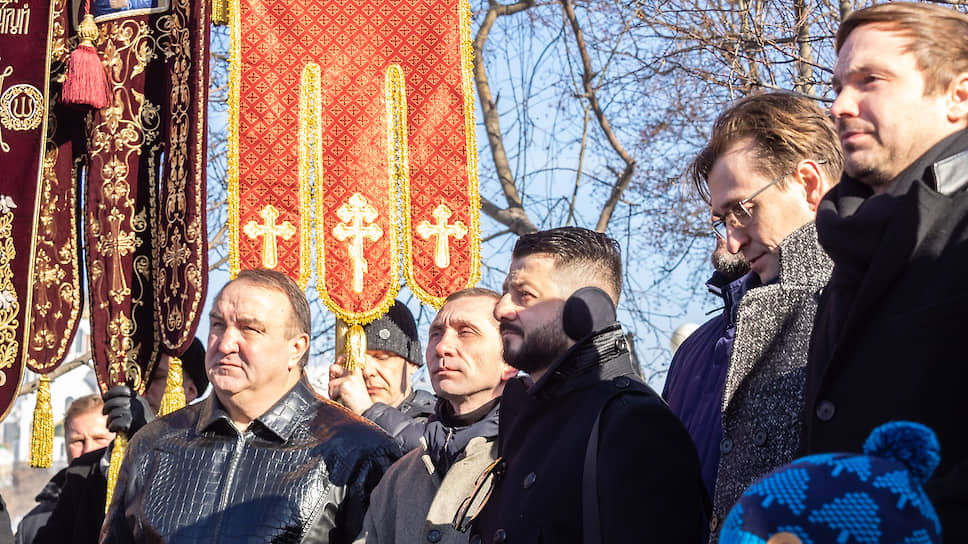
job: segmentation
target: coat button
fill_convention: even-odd
[[[719,524],[719,519],[717,515],[712,513],[711,518],[709,524],[710,531],[711,533],[715,533],[718,528]]]
[[[753,440],[756,446],[762,446],[766,443],[767,435],[765,431],[760,430],[755,433]]]
[[[427,540],[432,543],[437,543],[441,541],[442,535],[440,531],[436,529],[432,529],[427,534]]]
[[[616,350],[622,352],[626,351],[628,347],[627,341],[623,338],[616,340],[614,345],[615,345]]]
[[[482,539],[481,535],[477,534],[475,534],[470,540],[470,544],[482,544]]]
[[[630,386],[631,382],[629,378],[624,376],[619,376],[621,377],[616,378],[614,382],[615,386],[621,389],[627,388]]]
[[[833,418],[836,411],[836,407],[834,403],[828,400],[823,400],[817,406],[816,411],[816,415],[818,419],[824,422],[828,422]]]
[[[723,455],[728,453],[732,450],[733,444],[731,439],[726,438],[721,441],[720,447],[720,451]]]
[[[495,533],[493,539],[493,543],[502,543],[507,540],[507,536],[506,531],[502,529],[498,529]]]
[[[523,485],[524,489],[528,489],[533,486],[536,480],[536,475],[534,472],[530,472],[524,479]]]

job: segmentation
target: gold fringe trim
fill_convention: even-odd
[[[347,356],[343,366],[347,371],[352,372],[358,369],[362,370],[365,365],[365,358],[367,341],[364,329],[359,325],[354,325],[346,332],[345,343],[345,352]]]
[[[481,275],[480,193],[479,187],[473,68],[474,61],[471,26],[472,16],[468,0],[458,0],[459,30],[459,45],[465,129],[468,209],[468,241],[471,247],[469,276],[465,287],[475,286]],[[436,297],[419,286],[415,279],[413,264],[413,248],[412,239],[413,233],[409,177],[401,188],[402,207],[405,218],[402,226],[405,243],[404,273],[411,291],[421,301],[438,309],[442,306],[446,297]]]
[[[390,65],[385,77],[385,102],[387,114],[388,162],[388,205],[386,210],[388,227],[385,233],[389,238],[390,256],[390,285],[384,298],[371,309],[360,312],[353,312],[345,310],[334,301],[326,288],[325,251],[326,235],[323,218],[326,212],[323,196],[325,192],[321,175],[316,178],[315,196],[317,280],[317,292],[324,305],[340,319],[351,325],[365,325],[386,313],[393,304],[399,289],[400,258],[399,235],[400,228],[399,217],[398,151],[393,142],[402,134],[406,142],[406,129],[401,133],[394,120],[397,111],[406,119],[405,82],[402,70],[399,65]],[[317,172],[321,172],[321,159],[315,166]],[[365,351],[365,335],[362,343]]]
[[[48,468],[52,466],[52,458],[54,431],[53,418],[51,403],[50,379],[46,376],[40,376],[33,416],[30,450],[29,466],[37,468]]]
[[[229,237],[229,263],[230,277],[234,279],[241,269],[239,245],[240,228],[239,133],[240,111],[241,68],[241,0],[223,0],[229,4],[228,18],[230,22],[229,92],[228,97],[229,109],[227,153],[227,197],[228,205],[227,222]]]
[[[125,434],[118,432],[115,438],[109,465],[107,481],[107,494],[105,508],[105,513],[107,513],[111,504],[120,469],[128,443],[128,438]]]
[[[460,49],[465,128],[468,186],[468,211],[470,223],[468,233],[471,250],[471,260],[467,288],[476,285],[481,276],[481,246],[480,213],[481,209],[480,196],[478,156],[476,134],[475,91],[473,71],[474,58],[472,42],[473,38],[471,28],[472,14],[468,0],[459,0],[458,7],[460,30]]]
[[[229,23],[229,0],[213,0],[211,11],[211,22],[215,25],[223,26]]]
[[[301,75],[299,113],[299,142],[298,147],[299,173],[299,196],[301,210],[310,210],[312,182],[314,176],[321,180],[322,148],[321,116],[322,112],[321,97],[321,69],[318,64],[310,63],[305,66]],[[300,212],[300,267],[298,285],[303,289],[307,287],[311,274],[311,231],[311,218],[309,214]],[[318,194],[317,200],[322,201],[322,195]],[[316,218],[321,222],[322,215]]]
[[[183,385],[183,377],[181,360],[176,357],[170,357],[166,380],[166,385],[165,392],[161,400],[159,408],[158,416],[162,416],[180,409],[185,406],[186,402]]]

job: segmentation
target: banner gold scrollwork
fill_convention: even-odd
[[[13,224],[15,204],[11,197],[4,195],[0,195],[0,387],[7,383],[6,370],[13,366],[18,354],[19,343],[16,336],[19,325],[17,318],[20,310],[20,303],[13,282],[13,271],[10,263],[16,256],[16,252],[13,237]]]

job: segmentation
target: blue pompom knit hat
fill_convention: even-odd
[[[864,444],[864,455],[840,453],[813,455],[799,459],[777,469],[750,486],[724,521],[719,544],[765,544],[775,533],[792,533],[804,544],[938,544],[942,543],[940,522],[922,487],[940,463],[940,447],[934,432],[924,425],[908,422],[891,422],[875,428]]]

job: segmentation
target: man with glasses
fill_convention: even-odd
[[[463,499],[472,493],[477,478],[497,456],[499,404],[505,383],[519,372],[504,362],[498,323],[493,314],[494,305],[500,297],[496,292],[481,288],[468,288],[449,295],[430,326],[426,356],[431,383],[440,399],[420,438],[420,447],[410,452],[391,467],[374,490],[358,544],[431,542],[436,543],[467,542],[467,535],[452,527],[451,523]]]
[[[793,460],[799,444],[807,352],[819,292],[828,280],[832,263],[819,246],[813,220],[822,197],[839,177],[843,162],[833,125],[813,101],[791,93],[778,92],[753,96],[737,101],[717,118],[709,142],[690,166],[688,175],[712,209],[714,233],[723,239],[729,252],[743,254],[758,279],[740,301],[736,316],[736,331],[722,395],[722,436],[710,527],[713,543],[717,540],[720,523],[750,483],[771,470]]]

